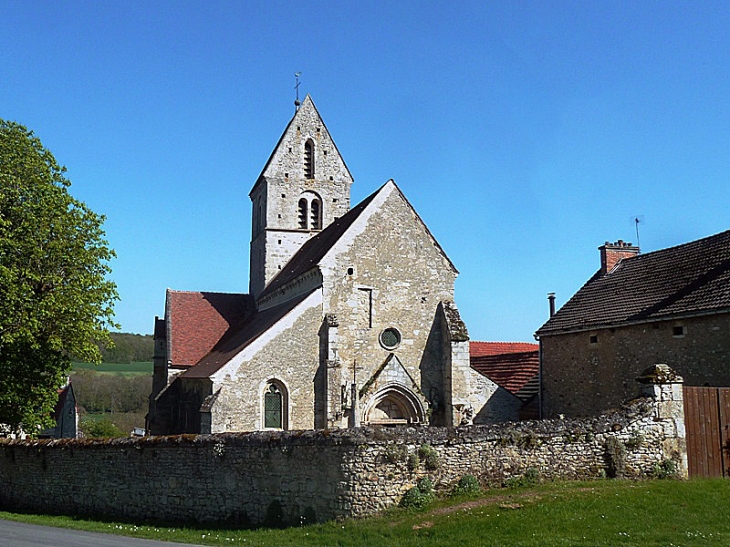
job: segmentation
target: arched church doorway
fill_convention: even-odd
[[[405,387],[397,385],[389,385],[378,391],[371,400],[364,414],[364,424],[371,425],[401,425],[421,423],[425,420],[425,413],[422,405],[417,396]]]

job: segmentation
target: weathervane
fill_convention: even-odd
[[[296,85],[295,83],[296,97],[294,102],[295,106],[295,111],[299,109],[300,103],[301,105],[299,98],[299,88],[300,84],[299,79],[301,72],[296,72],[295,75]]]

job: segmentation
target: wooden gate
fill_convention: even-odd
[[[730,454],[728,442],[730,437],[730,388],[704,387],[693,387],[683,386],[684,397],[685,419],[689,477],[717,477],[730,476]]]

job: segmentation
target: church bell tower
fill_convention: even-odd
[[[350,189],[353,179],[311,98],[308,94],[287,127],[249,195],[252,201],[252,238],[250,248],[250,294],[257,299],[266,286],[305,242],[350,209]]]

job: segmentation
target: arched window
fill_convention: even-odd
[[[308,203],[306,198],[302,197],[298,203],[298,225],[299,229],[307,229],[308,211]]]
[[[311,219],[310,228],[314,230],[320,230],[322,225],[321,218],[321,204],[320,200],[315,198],[311,201],[310,211]]]
[[[320,197],[317,193],[310,191],[305,191],[299,197],[297,209],[297,227],[301,230],[321,230],[323,226],[323,212],[322,201]]]
[[[286,399],[283,387],[275,382],[269,382],[266,387],[264,394],[264,428],[271,429],[286,429]]]
[[[308,140],[305,144],[304,157],[304,174],[306,179],[313,179],[315,174],[314,163],[314,145],[312,141]]]

